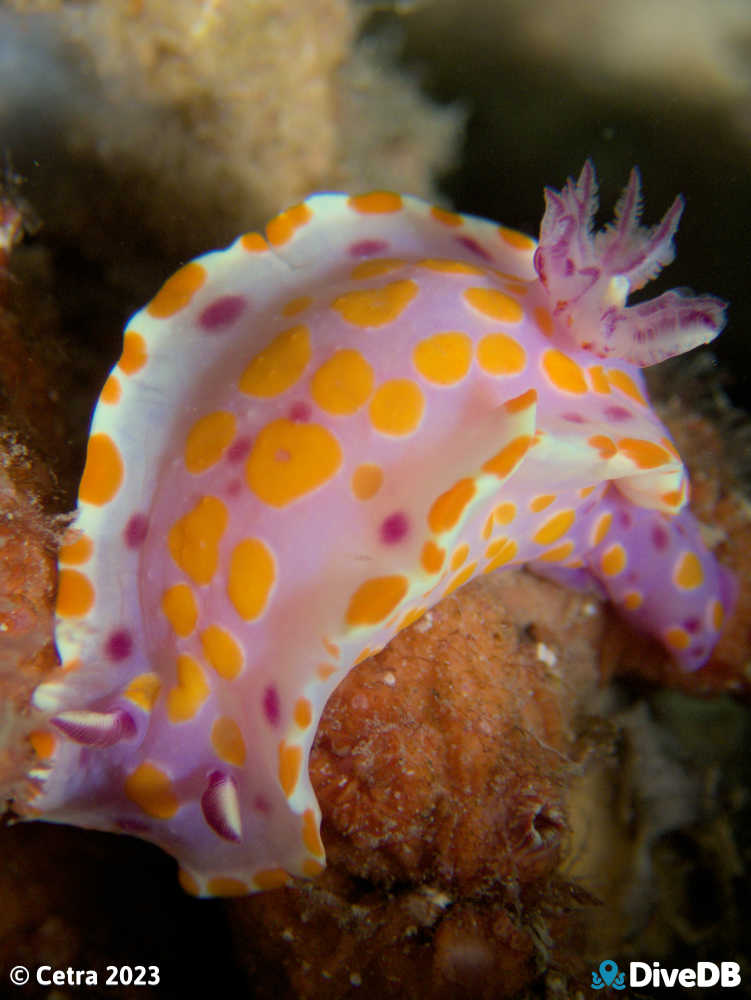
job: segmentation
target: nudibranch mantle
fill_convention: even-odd
[[[628,307],[625,298],[670,260],[680,200],[653,231],[639,226],[639,175],[633,172],[610,228],[594,237],[595,177],[588,163],[578,180],[547,196],[540,243],[503,227],[391,193],[316,195],[271,220],[263,236],[251,233],[184,266],[125,328],[123,353],[105,384],[94,413],[75,526],[61,549],[56,639],[63,667],[35,691],[34,703],[50,720],[32,739],[37,750],[35,813],[46,819],[142,836],[179,858],[182,885],[198,895],[231,895],[280,886],[293,874],[313,877],[325,864],[318,805],[307,772],[308,755],[325,701],[344,674],[449,593],[478,574],[518,565],[593,580],[636,626],[657,636],[687,670],[707,660],[731,601],[732,581],[708,552],[687,506],[686,472],[665,428],[649,405],[638,367],[710,340],[723,324],[719,299],[668,294]]]

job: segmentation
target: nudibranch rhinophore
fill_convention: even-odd
[[[672,291],[628,307],[626,298],[670,262],[682,201],[679,197],[656,228],[641,227],[639,176],[634,170],[607,229],[592,234],[597,188],[590,163],[559,192],[548,190],[539,243],[510,229],[392,193],[315,195],[271,220],[264,236],[253,233],[183,266],[127,325],[121,357],[104,385],[94,414],[74,528],[61,549],[56,639],[63,666],[33,696],[49,722],[32,736],[38,755],[33,807],[43,819],[141,835],[179,858],[182,884],[197,895],[238,894],[282,885],[292,875],[314,876],[324,866],[319,810],[306,767],[323,704],[344,674],[444,597],[477,575],[520,565],[596,583],[634,625],[658,637],[687,671],[699,667],[710,654],[732,599],[733,581],[708,552],[688,508],[686,471],[666,430],[650,407],[639,368],[710,341],[724,322],[721,300]]]

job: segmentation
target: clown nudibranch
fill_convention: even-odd
[[[653,230],[640,226],[639,176],[634,170],[607,229],[592,234],[597,184],[589,162],[560,192],[548,190],[539,244],[515,231],[392,193],[314,195],[269,222],[265,237],[252,233],[181,268],[127,325],[122,356],[104,385],[94,414],[74,529],[60,551],[56,641],[63,665],[33,696],[49,722],[32,736],[38,754],[33,807],[43,819],[141,835],[179,858],[182,885],[198,895],[238,894],[282,885],[290,873],[313,877],[324,865],[318,810],[306,763],[324,703],[343,675],[445,596],[478,574],[518,565],[594,581],[634,625],[658,637],[686,670],[707,660],[731,603],[732,580],[706,549],[687,503],[687,473],[668,434],[649,404],[639,369],[713,339],[723,325],[722,301],[670,292],[628,307],[625,299],[671,261],[681,198]]]

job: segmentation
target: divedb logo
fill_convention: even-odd
[[[592,971],[592,989],[601,989],[610,985],[617,990],[621,990],[625,988],[625,973],[620,972],[617,963],[612,960],[605,960],[599,964],[598,972]]]
[[[670,987],[679,986],[685,988],[705,988],[719,985],[726,988],[732,988],[741,985],[740,965],[734,962],[724,962],[718,963],[703,961],[697,962],[696,967],[676,968],[664,968],[656,961],[651,963],[635,961],[629,962],[628,975],[620,970],[616,962],[609,959],[600,963],[598,970],[592,972],[592,989],[598,990],[608,987],[617,990],[623,990],[627,985],[633,987]]]

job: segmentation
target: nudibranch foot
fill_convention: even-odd
[[[181,885],[199,895],[233,895],[284,885],[290,875],[314,876],[326,861],[307,761],[324,704],[343,676],[442,598],[479,574],[522,565],[591,574],[635,625],[656,635],[687,670],[707,660],[733,597],[687,509],[687,474],[668,433],[650,406],[638,365],[716,334],[723,318],[719,300],[665,294],[654,302],[626,307],[626,294],[670,261],[680,200],[653,232],[640,228],[638,176],[633,173],[611,228],[594,237],[595,174],[587,163],[577,184],[548,194],[540,247],[521,233],[392,193],[315,195],[271,220],[264,236],[252,233],[181,268],[126,327],[122,355],[103,387],[92,421],[75,527],[60,550],[56,640],[63,666],[33,696],[48,725],[37,736],[35,816],[147,838],[179,858]]]
[[[597,206],[597,187],[592,162],[587,160],[576,183],[570,177],[561,192],[545,189],[546,207],[534,263],[539,276],[554,304],[554,314],[561,320],[570,343],[605,358],[613,356],[640,367],[649,366],[713,340],[723,326],[725,302],[711,295],[691,296],[672,291],[652,300],[625,307],[628,294],[641,288],[673,260],[675,252],[673,239],[685,204],[678,195],[659,224],[651,230],[641,226],[641,188],[638,168],[632,169],[627,186],[615,207],[615,221],[595,236],[591,229]]]

